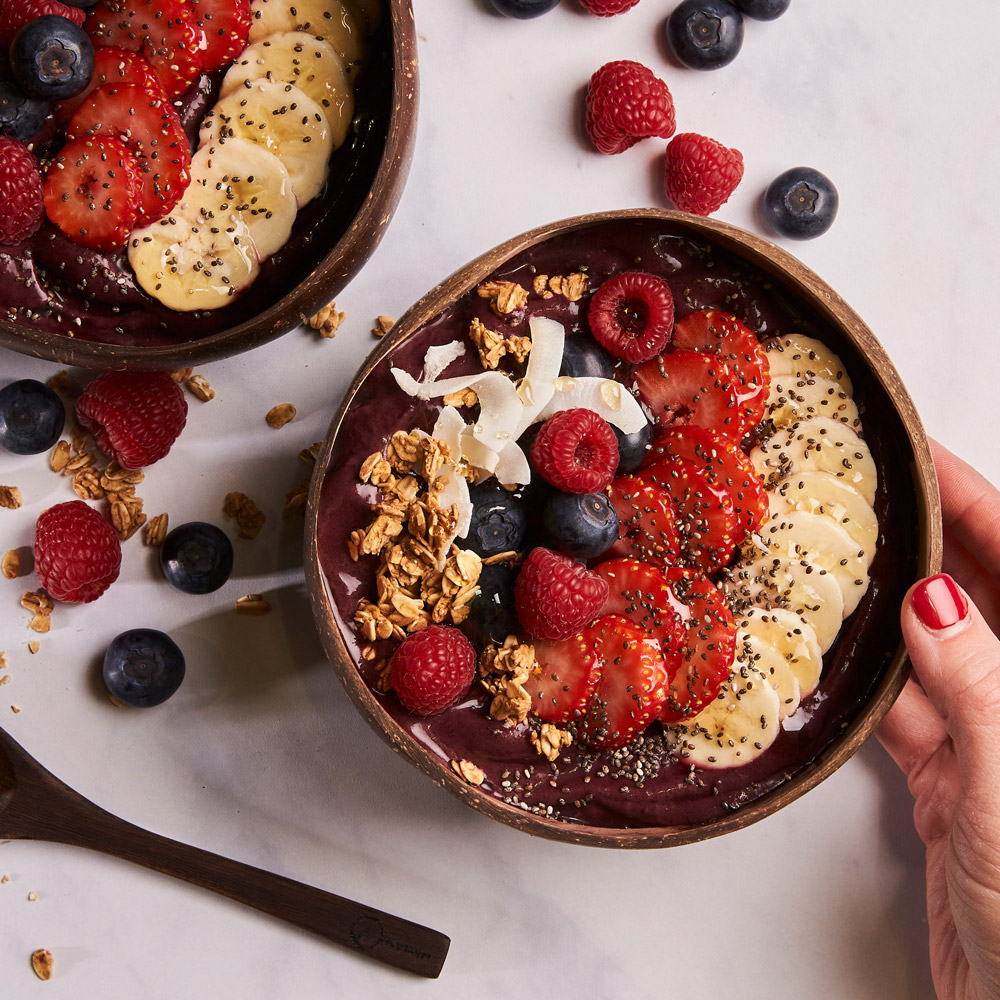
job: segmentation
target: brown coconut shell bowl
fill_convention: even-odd
[[[289,243],[263,263],[255,283],[227,307],[198,313],[173,312],[150,300],[148,310],[136,309],[126,320],[97,323],[84,314],[79,323],[63,322],[54,330],[52,321],[13,322],[6,307],[0,312],[0,346],[65,365],[104,370],[128,368],[163,368],[174,370],[242,353],[283,335],[327,304],[359,271],[378,244],[401,196],[412,154],[417,115],[417,63],[416,36],[410,0],[352,0],[348,5],[369,32],[364,67],[355,87],[356,112],[346,141],[331,155],[329,179],[322,194],[299,210]],[[73,269],[74,245],[62,238],[68,268]],[[56,229],[46,221],[41,235]]]
[[[351,700],[377,733],[432,780],[483,814],[523,831],[558,841],[615,848],[663,847],[707,839],[749,825],[798,798],[841,766],[871,735],[901,689],[908,671],[899,623],[899,605],[910,583],[940,568],[942,535],[937,485],[927,441],[915,408],[889,358],[867,326],[828,285],[785,251],[749,233],[715,221],[665,211],[637,210],[601,213],[560,221],[517,236],[468,263],[413,305],[369,357],[345,395],[319,455],[309,497],[305,558],[312,607],[326,651]],[[699,769],[639,753],[594,754],[574,743],[552,765],[530,747],[525,723],[509,730],[487,716],[488,696],[475,685],[466,700],[438,715],[418,718],[404,710],[394,693],[379,690],[377,664],[361,654],[366,643],[351,620],[362,596],[376,601],[373,556],[352,563],[346,551],[351,530],[368,525],[375,489],[359,484],[358,472],[366,456],[383,449],[395,429],[431,428],[441,400],[419,403],[401,393],[388,370],[399,366],[418,377],[426,348],[464,335],[471,313],[491,319],[474,290],[486,279],[510,279],[530,289],[535,274],[568,274],[586,260],[593,287],[615,270],[656,267],[671,283],[679,314],[693,308],[720,308],[740,316],[762,336],[795,330],[818,338],[840,355],[853,384],[866,438],[880,474],[875,506],[880,534],[867,593],[826,654],[819,689],[802,703],[768,751],[742,767],[719,770]],[[571,332],[583,310],[564,301],[552,307]],[[470,352],[446,370],[444,377],[475,370],[479,360]],[[472,784],[460,774],[463,760],[483,770],[482,784]],[[545,309],[544,299],[529,298],[528,309]],[[376,653],[391,654],[392,640]]]

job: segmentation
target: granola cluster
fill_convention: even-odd
[[[529,337],[519,336],[507,336],[491,330],[476,317],[470,323],[469,336],[476,348],[483,367],[487,369],[496,369],[504,357],[510,355],[519,363],[524,362],[531,348],[531,341]]]

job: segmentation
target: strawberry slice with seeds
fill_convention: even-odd
[[[125,144],[114,138],[80,138],[68,142],[56,156],[49,168],[44,185],[44,201],[47,214],[59,229],[78,244],[100,251],[115,251],[125,244],[138,216],[139,193],[142,186],[141,166]]]
[[[67,126],[67,136],[71,138],[105,136],[123,141],[140,163],[143,173],[143,182],[139,207],[142,224],[151,224],[166,215],[175,205],[190,181],[189,167],[191,160],[190,148],[176,111],[169,101],[147,92],[133,84],[105,84],[95,89],[79,107]]]
[[[617,614],[603,615],[584,631],[604,665],[598,685],[577,728],[577,735],[582,742],[599,749],[616,749],[629,743],[656,718],[667,698],[668,684],[667,670],[659,641],[629,619]]]
[[[204,72],[211,72],[228,64],[246,45],[251,24],[251,0],[191,0],[191,16],[202,33],[204,40],[204,47],[201,52],[202,67]]]
[[[111,46],[94,49],[94,72],[90,83],[80,94],[55,104],[55,111],[59,121],[67,123],[87,97],[100,86],[106,84],[129,84],[138,86],[145,92],[166,101],[167,97],[161,86],[148,60],[141,53]]]
[[[715,430],[739,441],[743,436],[740,410],[735,387],[736,378],[722,359],[693,350],[678,350],[656,356],[639,366],[635,371],[636,385],[641,399],[651,411],[654,423],[654,432],[671,425],[695,424]]]
[[[695,715],[715,698],[731,674],[736,644],[734,619],[722,592],[706,577],[675,567],[666,570],[665,575],[672,586],[677,599],[687,608],[687,614],[683,622],[685,633],[679,667],[668,684],[667,697],[658,714],[660,722],[670,724]]]
[[[676,523],[676,511],[670,495],[655,484],[634,475],[622,475],[612,481],[606,491],[619,519],[619,538],[608,550],[608,556],[632,556],[640,559],[671,563],[680,557],[681,545]]]
[[[597,688],[603,663],[595,651],[592,636],[585,630],[566,639],[555,641],[534,640],[536,667],[523,685],[531,697],[531,709],[543,722],[564,723],[577,719],[583,712]]]

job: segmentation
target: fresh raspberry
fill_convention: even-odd
[[[698,215],[707,216],[725,204],[742,179],[744,167],[742,155],[737,149],[730,149],[713,139],[694,133],[682,133],[675,136],[667,146],[664,181],[665,193],[678,209]]]
[[[152,464],[166,455],[184,426],[187,413],[187,403],[181,388],[165,371],[117,371],[103,374],[87,385],[77,401],[76,412],[79,423],[94,436],[99,448],[124,468],[138,469]]]
[[[593,619],[608,597],[609,588],[605,580],[574,559],[549,549],[538,547],[530,552],[519,573],[515,586],[515,607],[522,626],[533,636],[540,639],[557,640],[568,638],[579,631]]]
[[[582,494],[593,493],[602,490],[611,482],[619,461],[617,437],[609,424],[591,409],[574,408],[558,412],[543,423],[531,448],[531,463],[548,483],[564,492]]]
[[[451,706],[468,692],[476,673],[476,650],[461,631],[450,626],[431,625],[408,636],[395,651],[390,663],[390,681],[401,702],[409,711],[422,715],[434,714]]]
[[[620,272],[607,280],[593,293],[588,309],[588,320],[593,336],[603,347],[616,356],[632,363],[641,363],[659,354],[670,340],[674,321],[674,303],[670,288],[666,281],[650,272]]]
[[[36,523],[34,546],[35,568],[42,585],[53,599],[67,602],[87,603],[98,599],[118,577],[121,563],[121,544],[111,525],[93,508],[80,499],[58,504],[43,511]]]
[[[590,14],[602,17],[608,17],[623,13],[635,6],[640,0],[578,0],[581,6]]]
[[[0,137],[0,245],[16,244],[36,232],[44,217],[43,192],[43,183],[38,161],[23,143],[7,137]]]
[[[586,96],[586,126],[588,133],[600,152],[610,154],[623,152],[641,139],[651,137],[670,138],[676,129],[674,103],[669,89],[655,74],[641,63],[629,60],[619,60],[602,65],[591,77]]]
[[[47,15],[55,15],[65,17],[82,27],[86,18],[86,12],[78,6],[70,6],[54,0],[5,0],[0,5],[0,44],[5,52],[12,43],[14,36],[22,25],[40,16]]]

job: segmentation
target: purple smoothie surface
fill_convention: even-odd
[[[564,324],[567,336],[586,335],[585,303],[530,295],[526,313],[515,314],[513,322],[499,321],[473,289],[381,360],[360,386],[339,428],[319,499],[318,549],[340,633],[360,673],[385,712],[447,769],[452,759],[472,761],[487,774],[482,789],[498,798],[556,821],[623,830],[695,826],[711,822],[761,798],[817,764],[860,713],[880,683],[901,641],[897,608],[917,573],[919,532],[916,496],[910,468],[913,457],[908,435],[888,395],[852,345],[835,326],[778,277],[767,274],[734,253],[654,218],[595,223],[547,240],[511,258],[489,277],[515,281],[530,289],[535,274],[589,273],[591,291],[611,274],[640,268],[661,275],[671,285],[678,317],[697,309],[714,308],[732,312],[763,339],[794,331],[817,338],[839,353],[853,382],[866,440],[880,474],[875,506],[880,529],[869,589],[826,655],[819,689],[803,702],[769,750],[742,768],[698,770],[670,755],[656,723],[638,741],[620,751],[599,753],[574,743],[551,764],[530,747],[527,723],[510,729],[487,717],[487,696],[474,689],[463,703],[438,715],[420,718],[404,710],[393,693],[377,693],[373,666],[359,657],[363,641],[351,620],[362,597],[375,598],[375,556],[352,562],[346,549],[350,531],[367,523],[376,491],[358,482],[358,470],[368,454],[382,450],[396,429],[432,428],[441,402],[413,400],[399,390],[388,369],[399,366],[418,377],[427,347],[465,338],[473,316],[503,332],[527,334],[527,315],[546,315]],[[447,368],[444,377],[481,369],[472,351]]]

